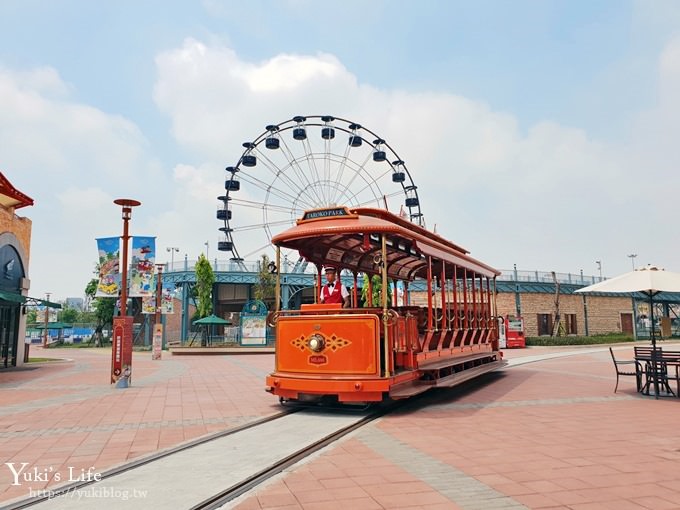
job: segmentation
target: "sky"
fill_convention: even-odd
[[[629,270],[633,253],[637,265],[651,263],[680,272],[680,238],[677,234],[680,136],[680,3],[671,0],[493,1],[263,1],[89,2],[82,0],[0,0],[0,169],[17,188],[35,199],[35,206],[18,211],[33,220],[29,295],[82,296],[97,257],[95,238],[120,235],[120,210],[111,201],[126,196],[143,202],[133,213],[131,234],[156,236],[160,262],[170,258],[167,247],[179,247],[175,260],[196,257],[207,248],[211,259],[227,260],[228,254],[217,252],[216,197],[224,192],[225,167],[238,161],[243,141],[256,139],[267,124],[276,124],[298,115],[328,114],[353,120],[381,135],[409,165],[428,227],[468,249],[473,256],[497,268],[597,274],[597,259],[607,277]],[[247,231],[235,238],[240,247],[256,246]],[[244,197],[262,199],[243,183]]]

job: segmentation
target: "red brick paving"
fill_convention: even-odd
[[[152,361],[149,353],[133,353],[133,386],[123,390],[109,386],[110,351],[105,349],[43,349],[36,347],[33,356],[71,358],[71,362],[47,364],[35,369],[0,373],[0,502],[27,495],[24,487],[10,487],[12,477],[4,462],[29,462],[39,469],[52,467],[55,472],[66,473],[68,465],[78,469],[93,466],[100,472],[129,460],[217,431],[279,411],[278,402],[264,391],[264,375],[273,363],[273,355],[238,355],[238,363],[226,356],[174,357],[165,353],[162,361]],[[59,484],[32,483],[33,490]]]
[[[680,400],[647,398],[636,395],[633,378],[622,379],[617,395],[613,394],[614,378],[609,352],[590,352],[584,349],[584,354],[520,366],[491,377],[491,382],[460,390],[433,392],[407,412],[391,414],[376,425],[380,430],[479,481],[491,488],[530,508],[571,509],[680,509]],[[355,500],[360,508],[457,508],[453,502],[432,491],[431,487],[354,439],[349,439],[291,472],[237,505],[242,510],[271,508],[283,501],[290,509],[335,508],[355,508]],[[510,351],[509,357],[536,354],[536,350]],[[349,486],[349,491],[330,493],[329,486]]]
[[[410,409],[384,418],[375,426],[385,433],[530,508],[611,509],[680,508],[680,430],[676,425],[680,416],[680,400],[644,398],[636,394],[632,378],[622,379],[618,394],[613,394],[614,378],[609,353],[584,350],[584,354],[519,366],[461,389],[432,392]],[[0,396],[12,395],[2,404],[12,406],[44,402],[47,406],[0,415],[0,463],[15,461],[31,462],[41,466],[107,467],[248,419],[278,411],[276,400],[263,391],[263,376],[272,364],[272,355],[169,357],[157,364],[146,354],[135,354],[134,386],[126,390],[112,390],[107,383],[109,353],[86,350],[49,350],[74,359],[73,363],[0,375]],[[460,508],[403,466],[393,463],[356,438],[350,438],[287,473],[238,504],[239,509],[411,508],[446,509]],[[23,494],[6,487],[7,478],[0,478],[0,502]],[[508,351],[507,358],[550,352],[550,348]],[[159,421],[176,422],[159,428]]]

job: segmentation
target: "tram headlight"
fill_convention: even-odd
[[[323,336],[319,334],[316,334],[309,338],[308,343],[308,347],[314,352],[320,352],[324,349],[325,345],[325,341]]]

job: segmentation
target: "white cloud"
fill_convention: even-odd
[[[154,97],[160,109],[171,118],[177,142],[193,151],[197,158],[233,164],[240,154],[240,142],[258,136],[266,124],[279,122],[298,114],[330,114],[355,120],[383,135],[406,161],[415,178],[430,226],[437,222],[439,232],[467,246],[476,255],[496,265],[530,267],[594,271],[594,259],[606,260],[611,272],[626,270],[629,249],[644,253],[644,261],[678,266],[671,254],[680,250],[676,237],[667,234],[668,208],[680,180],[670,167],[677,164],[677,112],[680,59],[680,45],[673,40],[659,59],[659,108],[640,114],[642,120],[633,128],[628,139],[615,143],[594,140],[583,128],[564,126],[546,119],[522,133],[513,114],[494,111],[482,103],[450,93],[412,92],[378,89],[360,81],[333,55],[279,55],[262,62],[245,62],[229,48],[187,39],[181,47],[157,56],[158,77]]]
[[[162,176],[160,166],[149,154],[148,144],[138,127],[129,120],[81,103],[72,98],[72,86],[64,82],[53,68],[40,68],[21,72],[0,68],[0,153],[2,157],[2,170],[12,183],[35,200],[35,206],[18,211],[33,220],[30,275],[33,294],[48,291],[61,298],[71,295],[82,295],[96,257],[94,238],[118,234],[121,229],[119,208],[111,203],[114,197],[131,194],[143,201],[155,201],[152,184]]]

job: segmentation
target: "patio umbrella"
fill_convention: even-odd
[[[219,317],[213,314],[211,315],[195,321],[194,320],[194,324],[209,325],[232,325],[231,321],[226,320]]]
[[[628,293],[639,292],[648,296],[650,305],[651,338],[654,354],[656,350],[656,343],[654,321],[653,297],[660,292],[680,292],[680,273],[668,271],[651,265],[643,267],[608,280],[576,290],[575,293],[595,293],[599,292],[610,293]],[[655,389],[658,397],[658,381],[655,377]],[[654,362],[654,369],[656,372],[656,362]]]
[[[195,324],[204,325],[206,329],[206,333],[208,333],[208,328],[215,325],[231,325],[232,322],[221,318],[213,314],[212,315],[196,320],[192,323]],[[208,340],[211,341],[211,337],[212,329],[208,336]]]

